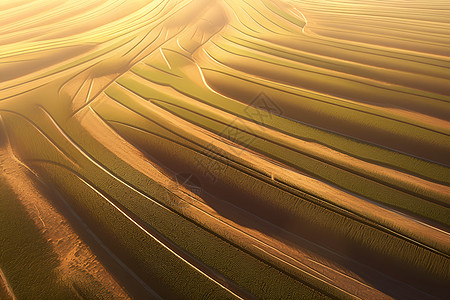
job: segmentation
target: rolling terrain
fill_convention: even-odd
[[[13,2],[0,1],[0,207],[0,286],[0,298],[102,298],[325,299],[439,299],[448,296],[450,243],[450,6],[446,1],[300,0],[26,0]]]

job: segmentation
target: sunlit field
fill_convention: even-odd
[[[0,0],[0,299],[419,299],[445,299],[449,296],[450,264],[450,2],[438,0],[73,0]]]

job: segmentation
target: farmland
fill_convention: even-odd
[[[108,299],[330,299],[433,299],[447,297],[450,271],[450,5],[444,1],[298,0],[24,0],[12,2],[0,1],[0,246],[0,299],[97,298]]]

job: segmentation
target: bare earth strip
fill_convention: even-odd
[[[50,200],[40,191],[35,182],[37,180],[34,173],[18,160],[15,156],[9,143],[5,143],[6,145],[0,149],[0,164],[4,171],[2,174],[8,184],[14,192],[49,243],[52,245],[55,252],[58,256],[60,263],[58,270],[61,276],[61,279],[70,285],[72,280],[85,274],[89,274],[107,290],[118,299],[127,299],[129,298],[122,288],[101,264],[91,250],[79,237],[61,214],[50,204]]]
[[[0,268],[0,299],[4,299],[7,300],[12,299],[10,300],[15,300],[18,298],[16,298],[12,289],[9,285],[6,277],[2,270]]]

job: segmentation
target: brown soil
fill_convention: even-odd
[[[10,145],[7,143],[0,150],[0,163],[4,171],[2,175],[16,195],[46,239],[52,245],[55,252],[58,256],[60,264],[58,270],[61,280],[70,284],[72,280],[83,278],[87,275],[91,276],[97,282],[118,299],[125,299],[129,298],[122,288],[96,258],[89,246],[82,241],[68,222],[51,204],[51,200],[42,192],[35,174],[25,165],[17,159]],[[85,284],[90,284],[87,280]]]
[[[16,298],[12,290],[7,281],[6,277],[1,269],[0,270],[0,299],[7,300],[16,300]]]

